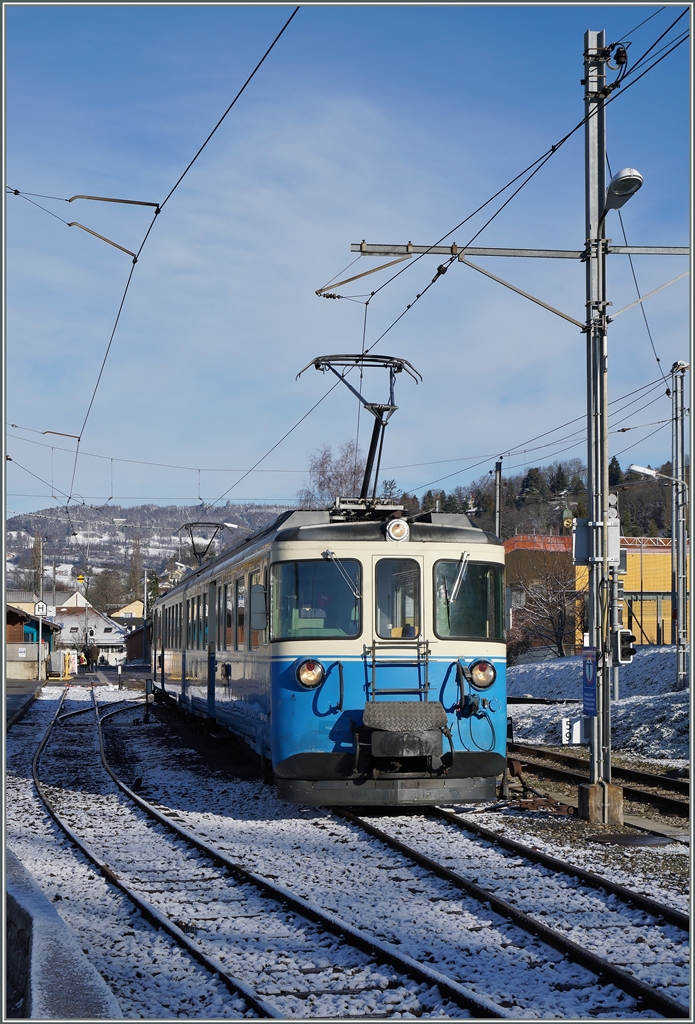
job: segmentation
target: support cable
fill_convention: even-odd
[[[246,80],[236,95],[176,182],[160,205],[160,210],[164,207],[220,126],[245,90],[300,9],[298,5],[292,13]]]
[[[463,224],[530,170],[535,168],[514,192],[472,237],[463,248],[465,250],[498,215],[557,151],[563,145],[599,111],[597,107],[578,122],[569,132],[490,199],[446,234],[430,248],[441,243]],[[459,256],[453,255],[439,267],[436,275],[391,324],[386,329],[366,351],[370,352],[419,300]],[[689,37],[688,32],[670,47],[662,56],[655,60],[619,92],[609,96],[603,103],[603,109],[626,92],[650,71],[682,44]],[[375,291],[375,294],[416,263],[421,256],[427,255],[429,249],[404,266]],[[619,86],[620,82],[613,83]]]
[[[632,28],[617,38],[619,39],[625,39],[640,28],[650,20],[666,9],[666,6],[663,6],[656,11],[641,22],[636,26]]]
[[[640,303],[640,307],[645,326],[656,362],[659,371],[667,388],[667,395],[671,395],[668,380],[661,365],[661,361],[656,349],[647,317],[644,307],[644,303]],[[628,258],[633,280],[638,298],[642,298],[635,271],[632,255],[628,253]],[[621,211],[617,210],[622,234],[625,246],[628,247],[628,243]],[[606,155],[606,161],[610,178],[612,178],[612,171],[607,153]]]
[[[158,215],[185,177],[208,143],[243,93],[300,9],[301,8],[297,6],[256,65],[223,114],[173,186],[163,201],[157,208],[143,240],[136,254],[133,258],[133,262],[119,306],[116,318],[97,379],[82,426],[76,447],[68,503],[72,498],[79,453],[81,437],[87,424],[110,351],[126,297],[131,283],[134,268],[153,227]],[[22,195],[29,203],[34,201]],[[21,195],[18,190],[11,190],[16,194]],[[45,210],[53,216],[57,216],[49,211]],[[62,222],[68,224],[67,220]]]

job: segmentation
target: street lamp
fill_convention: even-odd
[[[641,187],[643,183],[643,178],[639,171],[633,168],[624,168],[613,177],[608,186],[605,205],[605,211],[613,209],[620,209]]]
[[[656,471],[649,467],[642,467],[635,464],[631,464],[626,471],[633,472],[652,477],[666,479],[679,484],[684,487],[687,495],[688,493],[688,486],[685,480]]]

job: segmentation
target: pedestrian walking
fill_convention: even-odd
[[[89,670],[93,672],[97,671],[100,650],[98,646],[93,645],[88,648],[88,654]]]

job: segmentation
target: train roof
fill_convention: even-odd
[[[351,540],[356,541],[374,541],[383,538],[385,523],[399,506],[390,506],[380,509],[382,514],[357,517],[337,515],[335,510],[289,510],[282,513],[268,525],[242,539],[212,560],[199,567],[163,596],[167,597],[177,591],[186,589],[202,577],[214,574],[216,567],[234,556],[274,541],[283,542],[310,540],[323,541]],[[496,536],[473,525],[467,515],[462,513],[445,513],[433,511],[407,517],[412,541],[473,543],[502,546],[502,541]]]

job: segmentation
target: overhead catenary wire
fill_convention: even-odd
[[[157,208],[143,240],[135,256],[118,309],[115,321],[89,404],[75,449],[75,456],[70,487],[70,493],[67,499],[67,505],[72,498],[80,447],[80,442],[92,409],[97,392],[112,345],[123,307],[131,282],[134,268],[159,214],[187,174],[267,58],[299,10],[298,5],[286,21],[235,96],[166,196],[164,200]],[[15,194],[22,195],[18,190],[12,190]],[[34,202],[26,196],[22,196],[29,202]],[[45,210],[53,216],[57,216],[49,211]]]
[[[193,472],[220,473],[279,473],[306,474],[307,469],[279,469],[261,470],[257,468],[248,470],[237,470],[230,468],[200,467],[124,458],[81,451],[82,458],[93,458],[106,461]],[[527,447],[535,441],[550,435],[585,418],[582,414],[534,437],[530,438],[511,448],[506,448],[502,453],[506,458],[521,450],[530,451],[539,450]],[[661,385],[661,380],[657,379],[612,400],[608,406],[615,405],[635,396],[634,400],[621,408],[614,410],[613,415],[621,413],[627,408],[651,392]],[[492,457],[489,453],[484,455],[478,455],[439,460],[430,460],[420,463],[386,466],[383,470],[388,471],[480,459],[487,462]],[[30,444],[55,450],[72,453],[72,449],[54,445],[7,433],[8,437]],[[16,424],[7,424],[13,428],[43,434],[33,428],[20,427]],[[633,410],[632,416],[647,406],[643,406],[638,410]]]
[[[510,182],[500,190],[484,204],[429,247],[428,251],[443,241],[473,216],[492,201],[532,168],[535,168],[508,199],[504,202],[475,235],[465,244],[464,251],[496,217],[561,147],[589,120],[597,114],[599,108],[595,108],[578,122],[569,132]],[[432,281],[424,287],[367,350],[368,353],[380,342],[446,271],[451,264],[458,259],[458,254],[450,256],[441,266]],[[603,109],[626,92],[683,43],[689,37],[687,33],[668,49],[669,50],[643,70],[641,74],[618,92],[608,96],[603,103]],[[375,290],[375,294],[415,264],[421,256],[427,255],[426,251],[412,261],[408,261],[405,266]]]
[[[666,10],[666,6],[663,6],[647,17],[636,26],[623,33],[616,39],[621,40],[625,39],[640,28],[649,21],[663,11]]]
[[[523,171],[512,180],[512,182],[507,184],[504,188],[500,190],[483,205],[477,212],[485,206],[495,198],[503,192],[513,183],[515,182],[532,168],[541,161],[546,162],[557,150],[562,144],[567,141],[567,139],[571,137],[574,133],[576,131],[586,122],[587,118],[583,118],[572,130],[572,131],[567,134],[560,142],[556,144],[548,151],[531,164]],[[289,436],[298,425],[324,400],[333,388],[326,392],[326,393],[318,402],[314,404],[307,414],[301,419],[287,432],[283,436],[270,450],[270,451],[259,460],[254,465],[251,470],[246,472],[253,472],[262,461],[281,443],[288,436]],[[625,87],[626,88],[621,91],[624,92],[642,78],[646,74],[656,66],[662,60],[681,44],[685,40],[681,40],[673,45],[669,51],[657,60],[655,61],[648,67],[635,79]],[[411,307],[413,303],[410,303],[403,312],[392,325],[385,330],[380,337],[365,351],[370,351],[385,335],[405,314]],[[215,128],[201,148],[190,163],[184,172],[184,176],[188,170],[200,153],[209,140],[212,136],[219,126],[220,121],[215,127]],[[511,200],[512,196],[505,201],[496,212],[486,223],[480,230],[484,230],[484,229],[501,211]],[[418,301],[421,296],[429,289],[434,282],[434,280],[437,280],[440,275],[439,273],[432,282],[417,295],[414,301]],[[233,486],[229,488],[214,502],[207,506],[209,508],[227,494],[231,490],[242,481],[237,481]],[[534,170],[532,175],[531,173],[529,176],[519,187],[514,194],[516,195],[528,182],[536,171],[541,169],[537,167],[535,172]],[[171,195],[182,179],[183,174],[177,183],[176,183],[174,187],[166,198],[165,203]],[[604,106],[616,99],[617,95],[609,98],[604,105]],[[296,8],[291,17],[288,21],[287,24],[291,21],[294,16],[299,8]],[[153,221],[148,230],[148,236],[154,222],[154,218]],[[442,240],[452,233],[448,231],[447,235],[443,236]],[[451,231],[457,230],[455,226]],[[74,472],[73,474],[73,485],[74,483]],[[479,232],[473,237],[475,238]],[[271,47],[267,52],[270,52]],[[465,220],[464,221],[460,223],[465,223]],[[234,101],[236,103],[236,97]],[[437,242],[432,244],[438,244]],[[287,26],[285,24],[285,29]],[[279,35],[283,34],[281,32]],[[227,111],[224,116],[226,116]],[[470,217],[465,219],[470,219]],[[139,251],[143,248],[141,247]],[[282,31],[284,31],[284,27],[283,29]],[[229,109],[231,109],[231,105],[230,107]],[[336,385],[332,386],[335,387]],[[244,477],[240,478],[243,479]],[[143,243],[144,246],[144,240]],[[421,254],[424,255],[426,254]],[[408,264],[411,265],[413,264]],[[398,275],[393,275],[396,276]],[[79,446],[79,441],[78,444]]]
[[[681,13],[661,34],[635,62],[631,63],[624,77],[627,77],[637,69],[642,62],[646,59],[649,54],[658,44],[675,26],[688,12],[690,8],[686,7]]]

